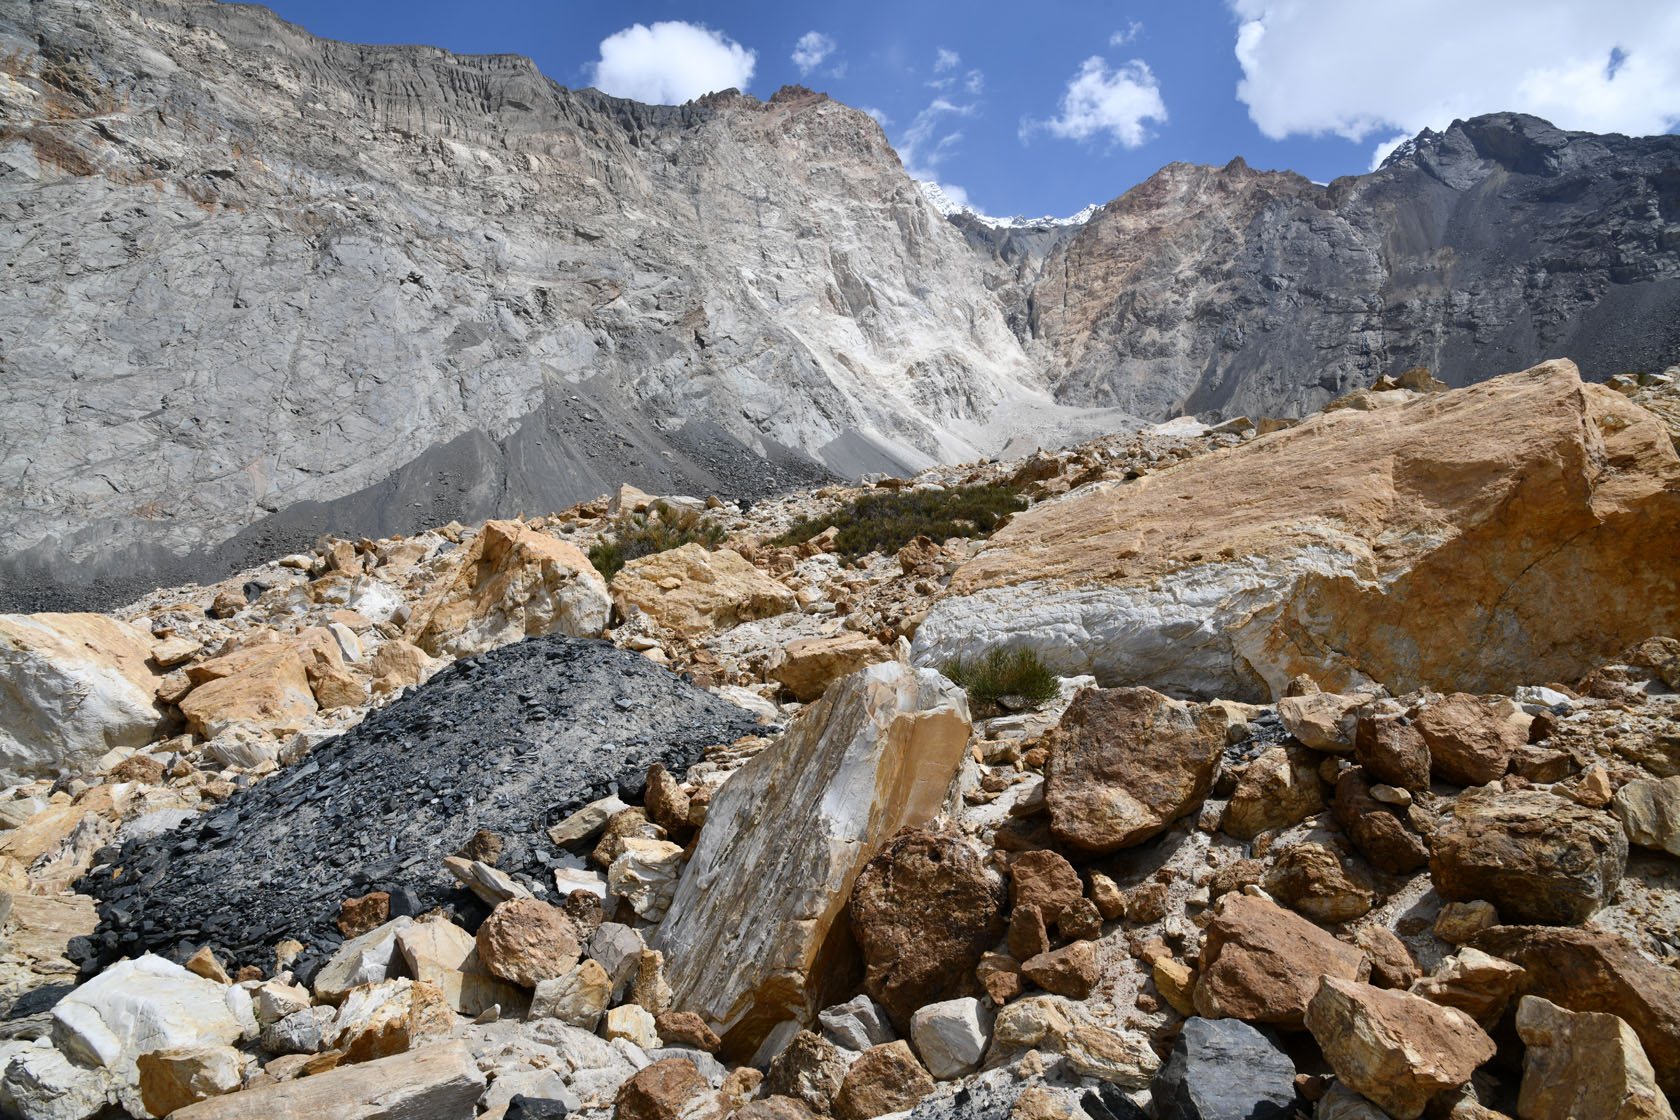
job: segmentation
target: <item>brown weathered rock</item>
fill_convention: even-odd
[[[1330,923],[1349,921],[1371,911],[1377,893],[1368,876],[1353,863],[1346,864],[1334,851],[1315,843],[1301,842],[1280,850],[1263,882],[1265,890],[1285,906],[1317,922]]]
[[[1221,822],[1222,831],[1240,840],[1251,840],[1265,830],[1292,826],[1321,811],[1325,806],[1318,770],[1319,757],[1304,748],[1279,746],[1266,750],[1248,766],[1239,779]]]
[[[1308,1004],[1317,992],[1320,976],[1346,980],[1364,980],[1370,965],[1362,951],[1340,941],[1307,920],[1263,899],[1244,895],[1226,895],[1206,929],[1194,999],[1198,1013],[1210,1018],[1232,1017],[1300,1030]]]
[[[1656,1082],[1656,1075],[1635,1033],[1626,1022],[1613,1015],[1596,1012],[1573,1013],[1532,994],[1522,999],[1516,1017],[1516,1029],[1525,1046],[1518,1113],[1525,1120],[1673,1120],[1675,1115]]]
[[[1092,871],[1089,875],[1087,896],[1096,906],[1103,920],[1111,921],[1123,916],[1126,906],[1126,898],[1112,878],[1100,872]]]
[[[690,1012],[666,1011],[655,1016],[656,1029],[661,1039],[668,1045],[689,1047],[708,1053],[716,1053],[721,1046],[721,1041],[716,1034],[699,1016]]]
[[[666,836],[664,829],[651,821],[646,810],[639,806],[630,806],[615,812],[608,820],[599,840],[590,855],[592,861],[603,867],[608,867],[627,850],[626,842],[633,838],[649,840],[665,840]]]
[[[647,1066],[625,1081],[615,1096],[615,1120],[725,1120],[732,1109],[723,1094],[712,1089],[693,1063],[681,1058],[667,1058]]]
[[[1012,907],[1038,906],[1047,926],[1055,926],[1059,921],[1063,909],[1081,900],[1083,887],[1077,872],[1063,856],[1047,849],[1023,853],[1011,863],[1010,899]]]
[[[1494,1041],[1465,1014],[1410,994],[1324,976],[1306,1012],[1305,1023],[1341,1082],[1374,1102],[1397,1120],[1415,1120],[1435,1094],[1467,1083],[1475,1069],[1495,1054]]]
[[[901,1040],[869,1048],[855,1061],[847,1073],[834,1103],[834,1114],[841,1120],[871,1120],[875,1117],[908,1109],[935,1088],[934,1080],[915,1058],[908,1044]]]
[[[681,786],[661,763],[656,763],[648,770],[645,803],[648,816],[672,836],[685,838],[691,830],[688,822],[689,798]]]
[[[1431,837],[1430,874],[1439,895],[1450,900],[1487,899],[1508,920],[1568,925],[1579,924],[1614,896],[1627,861],[1627,840],[1614,818],[1545,792],[1469,789],[1456,800],[1452,817]]]
[[[1088,997],[1100,978],[1100,969],[1095,949],[1089,941],[1076,941],[1066,946],[1033,957],[1021,963],[1021,974],[1044,990],[1076,1000],[1082,1000]]]
[[[1391,931],[1381,926],[1372,925],[1360,930],[1355,938],[1356,944],[1365,951],[1371,961],[1370,981],[1377,987],[1390,989],[1407,990],[1419,978],[1420,970],[1404,943]]]
[[[301,642],[273,644],[203,662],[189,670],[189,677],[201,670],[208,675],[178,705],[193,732],[210,739],[239,724],[258,727],[280,736],[298,731],[319,709],[309,682],[305,657],[313,657],[309,647]],[[237,671],[219,672],[231,662],[238,663]]]
[[[1147,680],[1187,693],[1249,700],[1277,695],[1302,671],[1333,692],[1373,679],[1398,694],[1425,687],[1494,694],[1536,681],[1571,680],[1650,632],[1680,633],[1680,594],[1669,558],[1680,553],[1680,457],[1659,418],[1611,390],[1583,382],[1572,362],[1552,363],[1376,412],[1333,410],[1221,454],[1200,456],[1132,483],[1097,485],[1019,513],[959,570],[916,634],[915,656],[932,664],[966,652],[975,641],[1028,643],[1062,672],[1093,672],[1102,683]],[[1209,605],[1191,615],[1182,608],[1186,593]]]
[[[529,999],[523,989],[491,974],[479,957],[475,937],[437,912],[407,925],[396,933],[395,940],[410,976],[436,987],[455,1011],[475,1016],[495,1004],[507,1015],[520,1013]]]
[[[829,971],[851,942],[845,908],[862,867],[905,825],[921,825],[937,815],[957,772],[970,732],[965,695],[937,673],[892,662],[870,667],[833,685],[821,700],[800,712],[778,745],[755,756],[718,791],[655,943],[664,953],[675,1006],[700,1014],[717,1029],[729,1054],[751,1053],[774,1026],[791,1018],[810,1023],[819,1008],[843,1000],[845,980]]]
[[[435,665],[433,659],[413,643],[400,639],[394,639],[383,643],[375,654],[370,667],[374,693],[400,692],[403,688],[422,683],[429,676]]]
[[[1332,807],[1335,818],[1354,845],[1375,867],[1390,874],[1405,874],[1422,867],[1428,862],[1429,852],[1422,840],[1403,822],[1396,810],[1371,796],[1370,786],[1362,768],[1354,767],[1342,772],[1338,778]]]
[[[343,1052],[349,1062],[364,1062],[409,1051],[429,1042],[448,1040],[455,1023],[454,1012],[439,988],[423,981],[401,978],[352,988],[341,1004],[333,1024],[332,1046]]]
[[[231,984],[232,980],[209,946],[203,946],[185,963],[184,967],[195,974],[222,984]]]
[[[1277,709],[1279,717],[1286,730],[1304,745],[1316,751],[1335,754],[1349,754],[1353,752],[1357,723],[1357,710],[1364,701],[1362,697],[1316,691],[1299,695],[1286,696],[1278,700]]]
[[[1462,1010],[1482,1026],[1491,1028],[1517,990],[1525,972],[1520,966],[1467,946],[1457,954],[1444,960],[1433,974],[1412,984],[1409,991],[1433,1002]]]
[[[1443,906],[1433,925],[1433,931],[1436,936],[1449,944],[1460,945],[1467,942],[1482,930],[1499,924],[1498,910],[1484,899],[1465,902],[1451,902]]]
[[[1659,1084],[1671,1095],[1680,1094],[1680,978],[1674,970],[1654,963],[1621,937],[1605,931],[1534,926],[1499,926],[1476,935],[1471,946],[1522,966],[1527,971],[1519,993],[1537,995],[1570,1010],[1603,1012],[1623,1018],[1635,1031],[1658,1074]]]
[[[479,531],[451,569],[412,610],[403,636],[429,654],[462,657],[522,639],[557,632],[576,637],[596,637],[606,625],[612,608],[605,582],[578,549],[515,521],[488,521]]]
[[[1001,1006],[1018,996],[1023,990],[1019,960],[1010,955],[988,952],[983,955],[976,969],[977,978],[982,988],[995,1006]]]
[[[1018,960],[1025,960],[1049,950],[1050,940],[1047,927],[1041,909],[1035,904],[1016,905],[1011,911],[1007,933],[1007,942],[1010,953]]]
[[[579,960],[580,948],[574,929],[563,911],[535,899],[514,898],[500,903],[480,927],[476,937],[479,957],[492,974],[524,987],[533,987],[540,981],[565,975]]]
[[[1173,700],[1146,687],[1107,690],[1085,689],[1077,695],[1050,736],[1050,757],[1046,772],[1046,798],[1056,839],[1086,853],[1106,853],[1142,842],[1162,832],[1172,822],[1198,808],[1210,792],[1224,746],[1224,725],[1207,709]]]
[[[158,1050],[140,1055],[136,1061],[141,1099],[147,1110],[155,1116],[164,1116],[199,1101],[233,1092],[241,1087],[244,1058],[237,1049],[225,1044]]]
[[[258,1089],[216,1097],[171,1113],[171,1120],[317,1120],[329,1116],[337,1120],[396,1120],[403,1117],[470,1117],[486,1083],[465,1043],[450,1042],[375,1061],[335,1068]]]
[[[1431,769],[1429,746],[1413,722],[1401,716],[1364,716],[1359,719],[1356,731],[1354,757],[1370,777],[1384,783],[1410,790],[1428,789]]]
[[[1082,898],[1063,908],[1058,924],[1062,936],[1070,940],[1095,940],[1101,937],[1102,931],[1103,919],[1096,905],[1087,898]]]
[[[1003,884],[987,873],[978,850],[958,836],[905,828],[859,873],[850,900],[850,922],[866,965],[864,990],[886,1008],[900,1034],[907,1032],[911,1015],[923,1005],[971,994],[978,961],[1004,932]]]
[[[1419,710],[1416,714],[1416,727],[1428,745],[1433,773],[1442,780],[1463,786],[1480,785],[1497,780],[1507,771],[1512,753],[1527,743],[1527,719],[1516,720],[1496,706],[1467,693],[1454,693]]]
[[[800,1031],[772,1061],[765,1077],[765,1089],[770,1094],[797,1099],[819,1113],[829,1113],[840,1090],[848,1068],[837,1047],[825,1037],[810,1031]]]
[[[699,544],[689,544],[628,562],[613,578],[611,588],[614,598],[642,610],[661,626],[683,633],[702,633],[716,627],[728,627],[741,622],[771,617],[795,609],[797,603],[793,592],[729,549],[710,551]]]
[[[385,923],[389,918],[389,893],[382,891],[375,891],[363,896],[346,899],[341,903],[340,914],[336,924],[341,934],[347,939],[357,937],[372,930]]]
[[[749,1101],[734,1112],[732,1120],[819,1120],[819,1116],[801,1102],[785,1096],[773,1096],[762,1099]]]
[[[1032,1049],[1063,1056],[1074,1073],[1134,1089],[1146,1087],[1161,1063],[1143,1033],[1117,1030],[1097,1021],[1082,1005],[1051,994],[1018,999],[998,1011],[993,1031],[993,1045],[985,1064],[994,1065]]]
[[[782,684],[801,702],[810,702],[820,697],[830,683],[865,667],[892,659],[893,651],[870,636],[851,631],[844,631],[831,637],[796,639],[785,647],[783,660],[770,670],[771,677]]]
[[[503,840],[498,834],[485,829],[478,829],[455,854],[459,858],[480,862],[494,868],[497,864],[503,851]]]
[[[1130,889],[1124,893],[1124,913],[1127,920],[1139,924],[1146,924],[1161,920],[1168,913],[1170,906],[1170,894],[1167,884],[1159,882],[1150,882]]]

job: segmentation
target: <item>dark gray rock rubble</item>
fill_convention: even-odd
[[[392,894],[392,913],[421,912],[446,904],[473,925],[484,908],[449,876],[441,863],[482,828],[505,840],[498,866],[543,899],[559,902],[550,871],[560,857],[544,831],[577,808],[611,792],[637,803],[654,761],[680,774],[709,747],[763,730],[749,714],[638,656],[603,642],[553,636],[528,640],[458,662],[287,769],[234,795],[219,809],[177,831],[106,852],[77,889],[99,900],[100,925],[91,939],[78,943],[85,967],[150,950],[181,961],[206,943],[231,967],[253,964],[271,972],[275,942],[294,937],[307,947],[296,968],[304,975],[343,941],[335,925],[342,900],[380,889]]]

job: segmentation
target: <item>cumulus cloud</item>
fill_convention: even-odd
[[[859,106],[860,110],[877,122],[883,129],[889,126],[892,122],[889,116],[878,108],[867,106]]]
[[[599,60],[592,65],[591,83],[608,94],[654,104],[680,104],[707,93],[730,88],[747,89],[755,70],[755,52],[704,26],[677,21],[665,21],[646,26],[637,23],[614,34],[601,42]]]
[[[836,43],[832,38],[820,32],[813,30],[804,34],[796,43],[791,58],[802,75],[807,75],[823,63],[836,49]]]
[[[1235,51],[1243,72],[1237,95],[1262,133],[1277,140],[1292,134],[1336,134],[1358,142],[1378,135],[1377,162],[1401,140],[1427,127],[1441,130],[1454,119],[1505,110],[1536,114],[1564,128],[1641,135],[1663,133],[1680,123],[1680,6],[1642,0],[1477,0],[1390,0],[1382,4],[1348,4],[1341,0],[1226,0],[1238,22]],[[1372,45],[1381,43],[1385,64],[1373,64]]]
[[[960,63],[960,55],[956,52],[940,46],[937,51],[934,69],[936,74],[955,69]]]
[[[1058,116],[1047,121],[1024,120],[1019,133],[1023,141],[1039,130],[1064,139],[1089,140],[1106,134],[1110,141],[1128,147],[1138,147],[1153,136],[1145,122],[1165,123],[1168,115],[1156,78],[1145,61],[1135,59],[1113,68],[1099,55],[1087,59],[1065,88]]]

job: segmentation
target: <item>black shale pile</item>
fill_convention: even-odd
[[[321,961],[343,941],[335,925],[343,899],[381,889],[391,894],[393,912],[421,912],[443,904],[470,914],[476,904],[441,864],[481,828],[505,839],[498,866],[542,898],[558,902],[550,869],[559,859],[544,830],[582,805],[613,792],[640,802],[649,765],[658,761],[677,774],[700,759],[706,748],[763,730],[749,714],[640,657],[604,642],[554,637],[532,639],[460,661],[291,767],[232,796],[221,809],[174,832],[107,852],[77,888],[99,899],[100,926],[83,947],[87,965],[152,951],[181,960],[206,943],[233,966],[255,964],[272,971],[274,943],[294,937],[307,947],[299,969]]]

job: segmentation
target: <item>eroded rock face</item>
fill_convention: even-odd
[[[819,1008],[835,1001],[830,970],[846,970],[843,916],[855,881],[866,863],[902,826],[923,824],[938,812],[956,772],[970,730],[966,700],[960,689],[932,671],[915,670],[896,662],[871,667],[832,686],[821,701],[801,712],[780,742],[756,756],[718,791],[655,944],[665,955],[675,1006],[701,1014],[723,1039],[726,1051],[751,1053],[773,1026],[790,1019],[811,1022]]]
[[[116,746],[139,747],[152,740],[162,717],[154,703],[159,676],[147,663],[153,646],[149,635],[134,627],[102,615],[78,614],[0,615],[0,787],[36,778],[93,772],[103,754]]]
[[[1056,839],[1081,851],[1100,854],[1136,844],[1160,833],[1173,821],[1197,809],[1211,789],[1224,745],[1224,728],[1208,710],[1168,698],[1146,687],[1107,690],[1087,689],[1077,695],[1054,732],[1046,775],[1046,799]]]
[[[1397,1120],[1415,1120],[1435,1094],[1466,1084],[1477,1067],[1495,1055],[1494,1041],[1465,1013],[1407,993],[1386,990],[1325,976],[1307,1009],[1305,1022],[1342,1083],[1364,1095]]]
[[[1680,552],[1680,458],[1658,418],[1610,390],[1582,382],[1573,363],[1558,361],[1376,412],[1335,410],[1219,455],[1204,456],[1132,482],[1097,484],[1019,514],[952,577],[950,589],[916,633],[913,655],[918,664],[936,664],[1004,643],[1032,648],[1061,674],[1093,672],[1104,685],[1143,683],[1183,694],[1253,700],[1282,695],[1289,680],[1304,672],[1335,692],[1372,679],[1399,693],[1426,686],[1490,693],[1541,680],[1573,680],[1631,643],[1680,626],[1680,596],[1665,558]]]
[[[1613,898],[1627,864],[1627,840],[1614,817],[1547,792],[1474,789],[1463,793],[1454,805],[1453,817],[1431,836],[1430,873],[1436,889],[1445,899],[1467,901],[1479,898],[1492,903],[1503,917],[1517,921],[1564,925],[1578,925]]]
[[[866,963],[865,991],[885,1007],[900,1033],[907,1032],[915,1011],[926,1005],[970,995],[975,983],[975,969],[984,953],[1003,935],[1005,890],[995,874],[988,874],[978,851],[964,838],[917,829],[901,832],[858,875],[850,897],[850,924]]]
[[[1230,1017],[1300,1030],[1309,1003],[1317,993],[1321,976],[1359,982],[1369,974],[1369,961],[1359,949],[1338,940],[1314,924],[1264,899],[1242,895],[1227,895],[1206,930],[1194,1000],[1197,1013],[1208,1018]]]
[[[467,656],[526,638],[557,633],[572,637],[597,637],[606,625],[611,607],[605,583],[579,549],[514,521],[488,521],[475,536],[452,573],[413,609],[405,631],[410,640],[431,655]]]

